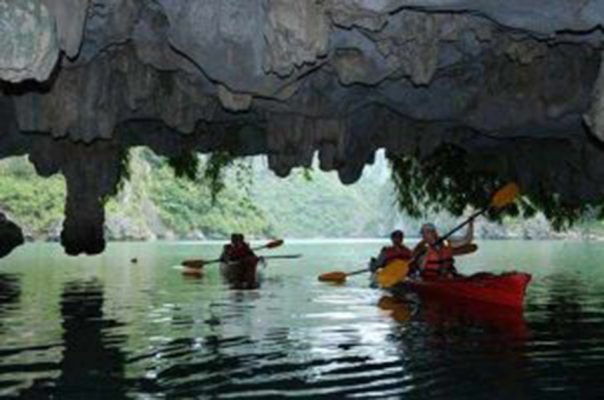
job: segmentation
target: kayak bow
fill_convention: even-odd
[[[393,288],[394,292],[401,290],[409,290],[414,292],[425,299],[439,298],[444,299],[456,299],[516,308],[523,308],[526,289],[531,279],[531,275],[518,272],[510,272],[501,274],[480,273],[465,277],[422,279],[408,279]]]

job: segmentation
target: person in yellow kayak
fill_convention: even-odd
[[[238,233],[234,233],[231,235],[231,239],[230,243],[224,246],[220,259],[225,262],[230,262],[242,260],[246,259],[252,260],[257,257],[246,241],[245,243],[245,238],[243,234]]]
[[[471,220],[465,235],[460,238],[451,238],[444,241],[440,241],[440,237],[435,225],[431,223],[427,223],[422,226],[420,231],[422,239],[414,249],[413,254],[420,259],[415,266],[415,270],[420,272],[421,276],[427,279],[445,276],[446,277],[452,277],[458,274],[455,267],[454,253],[456,249],[471,243],[474,236],[473,220]]]
[[[412,251],[408,247],[403,244],[404,240],[404,233],[400,230],[395,230],[390,234],[391,244],[382,248],[377,259],[372,259],[370,264],[373,271],[386,265],[395,260],[409,260],[412,256]]]

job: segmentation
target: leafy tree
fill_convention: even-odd
[[[507,183],[506,179],[494,173],[478,171],[470,167],[469,156],[463,149],[453,145],[443,145],[428,157],[422,158],[418,155],[402,156],[387,154],[391,166],[396,198],[399,208],[414,218],[445,211],[459,217],[467,207],[482,208],[488,204],[493,193]],[[570,227],[590,210],[597,209],[600,217],[604,216],[600,204],[576,203],[565,202],[558,194],[549,192],[542,186],[533,192],[524,194],[514,205],[507,207],[501,212],[492,211],[488,216],[494,220],[499,220],[506,215],[514,217],[521,215],[525,218],[532,218],[539,210],[543,213],[555,229],[560,230]]]

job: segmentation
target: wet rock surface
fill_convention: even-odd
[[[24,243],[24,238],[21,229],[13,222],[8,219],[4,214],[0,212],[0,257],[3,257],[9,254],[17,247]]]
[[[100,0],[78,1],[34,0],[15,2],[0,0],[0,89],[0,157],[27,154],[41,174],[63,173],[68,185],[62,241],[69,254],[102,252],[103,246],[103,198],[114,192],[119,178],[120,153],[132,146],[145,144],[161,155],[177,155],[190,150],[202,152],[228,150],[235,155],[268,154],[269,167],[283,177],[296,166],[308,166],[317,150],[323,170],[337,170],[343,183],[354,183],[380,147],[394,153],[427,157],[442,144],[453,144],[466,150],[472,169],[494,171],[503,178],[518,180],[525,191],[550,191],[570,202],[602,200],[604,193],[604,151],[600,140],[604,135],[601,59],[602,33],[598,28],[604,16],[604,1],[550,1],[546,9],[539,1],[393,0],[195,0]]]

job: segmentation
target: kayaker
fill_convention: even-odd
[[[395,230],[390,234],[391,246],[384,246],[381,250],[379,256],[371,262],[372,268],[375,269],[380,268],[397,259],[404,260],[409,260],[412,256],[412,251],[403,244],[404,240],[404,233],[400,230]]]
[[[244,235],[239,233],[233,233],[231,236],[231,240],[229,244],[225,245],[220,259],[225,262],[229,262],[236,261],[244,259],[256,257],[255,253],[251,249],[249,245],[245,240]]]
[[[458,274],[454,265],[454,249],[464,246],[472,242],[474,233],[473,221],[471,219],[465,235],[460,238],[451,238],[443,242],[439,242],[440,237],[434,224],[428,222],[422,226],[420,231],[422,239],[414,249],[414,254],[425,253],[417,264],[422,277],[427,278],[442,276],[452,277]]]

